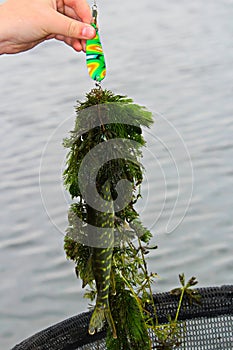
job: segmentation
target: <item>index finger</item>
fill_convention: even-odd
[[[92,19],[92,15],[90,7],[86,0],[64,0],[64,4],[69,7],[73,9],[78,17],[83,22],[87,23],[91,23]]]

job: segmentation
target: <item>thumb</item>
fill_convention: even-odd
[[[49,18],[48,22],[47,29],[50,34],[61,35],[72,38],[79,39],[92,39],[95,35],[96,33],[94,28],[90,25],[76,20],[61,14],[61,13],[55,11],[54,10],[52,14]]]

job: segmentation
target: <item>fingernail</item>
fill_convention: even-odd
[[[82,48],[83,52],[86,52],[86,43],[84,41],[82,44]]]
[[[96,32],[95,33],[95,29],[91,26],[85,26],[82,30],[82,36],[88,39],[90,39],[94,37]]]

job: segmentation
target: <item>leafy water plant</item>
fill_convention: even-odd
[[[142,127],[150,127],[153,121],[151,113],[125,96],[115,95],[110,91],[97,88],[87,94],[85,102],[77,102],[75,127],[69,138],[64,140],[64,146],[70,149],[67,158],[67,164],[64,173],[64,183],[73,200],[68,215],[69,225],[66,233],[64,247],[67,257],[75,262],[77,277],[82,279],[83,287],[90,286],[85,296],[96,302],[89,325],[89,334],[101,330],[107,320],[107,333],[106,346],[108,350],[151,350],[151,343],[150,332],[153,331],[156,336],[158,349],[172,349],[180,343],[180,334],[178,316],[182,301],[185,294],[193,298],[190,288],[196,280],[190,280],[187,285],[181,277],[182,287],[172,292],[180,295],[180,301],[175,320],[168,320],[168,325],[159,326],[152,290],[152,284],[157,275],[148,271],[146,256],[150,250],[157,247],[150,247],[151,232],[141,222],[135,205],[140,196],[140,188],[143,178],[144,170],[140,160],[142,156],[142,147],[146,145],[142,131]],[[148,310],[148,304],[152,308],[153,318]]]
[[[179,296],[179,300],[177,309],[176,314],[173,320],[169,314],[168,317],[168,321],[166,324],[153,326],[153,330],[155,335],[155,344],[157,350],[171,350],[177,348],[182,344],[183,334],[183,326],[186,325],[179,321],[179,316],[184,298],[186,298],[190,304],[195,303],[200,304],[201,299],[201,295],[194,289],[192,289],[198,282],[195,277],[190,278],[186,284],[185,282],[185,278],[184,274],[180,274],[179,279],[181,286],[170,291],[170,295]]]

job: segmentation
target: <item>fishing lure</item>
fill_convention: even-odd
[[[99,35],[99,31],[97,26],[96,23],[96,18],[97,14],[96,10],[93,10],[94,19],[95,23],[92,23],[92,25],[96,31],[96,36],[92,39],[87,40],[86,45],[86,61],[89,74],[91,78],[97,82],[101,82],[105,77],[106,73],[106,65],[103,51]]]

